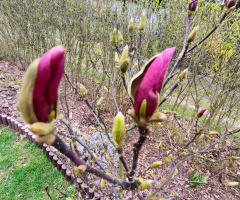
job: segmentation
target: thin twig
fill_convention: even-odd
[[[140,52],[142,40],[142,36],[143,34],[144,33],[140,32],[140,36],[138,50],[137,54],[138,62],[138,68],[140,72],[141,67],[139,66],[141,66],[140,61]]]

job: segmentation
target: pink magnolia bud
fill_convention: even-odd
[[[198,118],[202,117],[205,112],[207,109],[208,108],[204,108],[204,109],[200,111],[197,115],[197,119]]]
[[[236,5],[236,1],[232,0],[234,1],[227,1],[226,3],[226,7],[229,9]]]
[[[37,77],[35,83],[35,85],[33,93],[33,105],[35,114],[38,120],[39,121],[43,122],[47,122],[50,114],[53,109],[56,112],[58,96],[58,87],[60,83],[61,78],[64,72],[65,57],[64,59],[65,50],[62,46],[58,46],[53,48],[48,51],[40,58]]]
[[[29,67],[24,77],[21,89],[18,96],[18,108],[22,115],[25,121],[30,124],[37,122],[49,122],[56,117],[58,101],[58,89],[60,82],[62,76],[64,72],[65,56],[65,48],[61,46],[57,46],[52,48],[44,54],[41,58],[34,61]]]
[[[189,11],[193,11],[192,12],[196,11],[198,3],[198,0],[192,0],[189,4]]]
[[[131,96],[133,97],[135,101],[134,104],[134,108],[136,115],[139,115],[140,108],[142,104],[142,108],[145,111],[143,111],[146,116],[147,117],[152,116],[156,109],[158,105],[158,101],[159,95],[161,91],[162,85],[164,81],[166,71],[173,55],[176,47],[172,47],[167,49],[161,53],[157,56],[150,60],[143,70],[138,74],[136,76],[133,80],[130,86],[131,91],[130,92]]]
[[[50,186],[46,185],[45,190],[48,194],[49,192],[49,187]]]

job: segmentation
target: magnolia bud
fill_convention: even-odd
[[[104,86],[104,89],[107,94],[108,92],[108,90],[106,86]]]
[[[103,190],[105,190],[105,183],[104,179],[101,179],[100,188]]]
[[[48,194],[49,192],[49,187],[50,186],[46,185],[45,190]]]
[[[129,22],[129,24],[128,29],[131,34],[133,34],[134,26],[132,17]]]
[[[97,46],[97,52],[98,56],[102,57],[100,56],[102,56],[101,46],[100,48],[100,43],[98,43]]]
[[[188,69],[186,69],[179,75],[178,79],[178,83],[180,83],[187,78],[188,73]]]
[[[233,187],[238,185],[240,183],[236,182],[229,182],[224,185],[228,187]]]
[[[205,112],[207,109],[208,108],[204,108],[204,109],[200,111],[197,115],[197,119],[198,118],[202,117]]]
[[[216,135],[218,133],[215,131],[209,131],[209,133],[207,134],[212,135]]]
[[[151,185],[153,181],[151,180],[147,180],[143,182],[140,189],[142,191],[146,189],[150,186],[151,186]]]
[[[112,42],[115,46],[117,43],[117,32],[116,27],[113,31],[112,40]]]
[[[169,164],[170,163],[173,156],[172,154],[169,154],[165,159],[163,164]]]
[[[195,12],[197,8],[198,0],[193,0],[189,3],[188,12],[189,10],[189,14],[194,14],[194,12]]]
[[[144,32],[143,31],[145,27],[145,13],[142,13],[139,26],[138,25],[138,29],[140,32]]]
[[[100,107],[102,104],[104,98],[102,96],[97,102],[97,106]]]
[[[195,38],[198,30],[199,30],[199,26],[195,27],[188,37],[187,40],[187,44],[189,44],[193,41],[194,41]]]
[[[121,66],[120,67],[121,72],[124,74],[125,74],[129,67],[130,63],[130,59],[125,59]]]
[[[113,137],[115,141],[117,144],[117,149],[122,149],[122,144],[123,146],[124,139],[126,135],[125,120],[125,119],[122,113],[120,112],[119,112],[114,119],[114,122],[112,130]]]
[[[120,31],[118,31],[118,37],[120,44],[123,44],[123,39],[122,35]]]
[[[80,90],[81,95],[84,96],[87,94],[87,90],[84,86],[83,84],[79,84]]]
[[[129,50],[128,45],[126,45],[123,50],[121,57],[119,61],[119,66],[121,69],[121,65],[125,62],[123,61],[126,61],[126,59],[128,59]],[[116,57],[116,54],[115,55]],[[115,62],[116,64],[116,61]]]
[[[236,3],[236,1],[232,0],[234,1],[227,1],[225,5],[225,13],[228,14],[235,9],[236,5],[235,7]]]
[[[150,167],[154,168],[158,168],[162,165],[162,161],[157,161],[151,164],[153,165]]]

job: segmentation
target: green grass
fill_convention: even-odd
[[[71,197],[75,194],[75,187],[68,182],[64,178],[61,174],[48,159],[39,148],[35,145],[30,143],[27,139],[21,140],[18,133],[14,133],[7,127],[1,128],[0,137],[0,192],[1,200],[28,199],[34,200],[38,200],[49,199],[46,194],[45,190],[45,186],[49,184],[50,194],[53,199],[66,199],[52,186],[55,185],[59,189]]]

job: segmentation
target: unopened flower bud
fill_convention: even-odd
[[[198,118],[202,117],[205,112],[207,109],[208,108],[206,108],[202,109],[197,115],[197,119]]]
[[[218,133],[215,131],[209,131],[208,134],[211,135],[216,135]]]
[[[100,107],[102,104],[104,98],[102,96],[97,102],[97,106]]]
[[[151,164],[153,165],[150,167],[154,168],[158,168],[162,165],[162,161],[157,161]]]
[[[131,18],[129,22],[129,24],[128,29],[131,34],[133,34],[134,26],[133,22],[133,18]]]
[[[105,183],[104,179],[101,179],[100,188],[103,190],[105,190]]]
[[[50,186],[46,185],[45,190],[48,194],[49,192],[49,187]]]
[[[145,13],[142,13],[139,26],[138,25],[138,30],[141,32],[143,32],[145,27]]]
[[[120,67],[121,72],[124,74],[126,73],[129,67],[130,63],[130,59],[125,59],[121,66]]]
[[[169,164],[170,163],[173,156],[172,154],[169,154],[165,159],[163,164]]]
[[[119,61],[119,66],[121,70],[121,67],[126,60],[127,59],[128,59],[129,50],[128,45],[126,45],[123,50],[121,57]]]
[[[117,144],[117,149],[121,149],[124,141],[124,139],[126,135],[125,120],[124,115],[120,112],[119,112],[114,119],[114,122],[112,130],[113,137],[115,141]]]
[[[149,185],[150,187],[153,181],[151,180],[147,180],[143,182],[141,186],[140,190],[143,191],[149,187]]]
[[[158,147],[160,149],[162,145],[162,141],[160,141]]]
[[[102,57],[100,56],[102,56],[101,46],[100,48],[100,43],[98,43],[97,46],[97,52],[98,56]]]
[[[107,94],[108,92],[108,90],[106,86],[104,86],[104,89]]]
[[[187,78],[188,73],[188,69],[186,69],[179,75],[178,79],[178,83],[180,83]]]
[[[122,35],[120,31],[118,31],[118,39],[121,45],[122,43],[123,45],[123,39]]]
[[[194,41],[195,38],[198,30],[199,30],[199,26],[196,26],[190,34],[187,39],[187,44],[189,44],[193,41]]]
[[[84,96],[87,94],[87,90],[84,86],[83,84],[79,84],[80,90],[81,95]]]
[[[224,185],[228,187],[233,187],[238,185],[240,183],[238,182],[229,182]]]
[[[196,11],[198,3],[198,0],[192,0],[189,4],[188,8],[189,14],[194,14],[195,10]]]
[[[186,154],[186,152],[183,152],[179,155],[181,156],[185,156]]]
[[[112,40],[112,42],[115,46],[117,43],[117,32],[116,27],[113,31]]]
[[[227,1],[225,5],[225,11],[223,11],[227,14],[228,14],[234,10],[236,6],[234,5],[236,5],[236,1],[232,0],[233,1]]]

